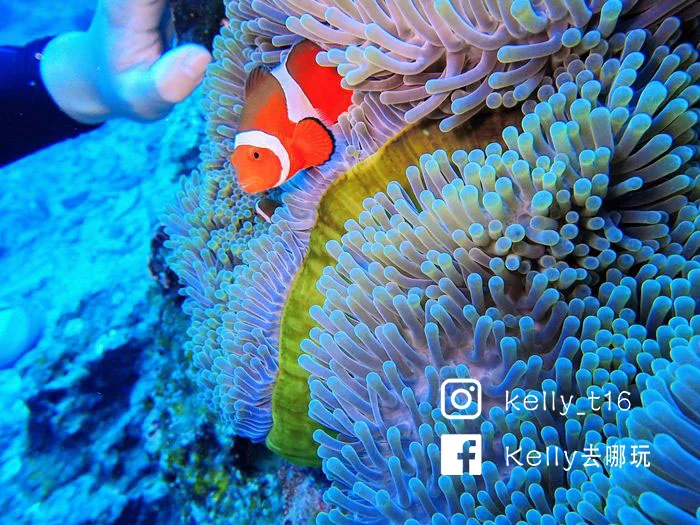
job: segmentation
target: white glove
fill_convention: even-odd
[[[88,124],[98,123],[114,117],[123,117],[139,120],[154,120],[166,116],[175,104],[185,99],[202,80],[206,66],[212,60],[207,48],[192,44],[183,45],[163,53],[168,42],[162,30],[166,0],[99,0],[95,16],[87,32],[74,32],[62,34],[49,42],[44,51],[40,67],[41,75],[49,93],[61,109],[75,120]]]

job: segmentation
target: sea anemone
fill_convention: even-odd
[[[256,63],[276,64],[287,47],[301,37],[314,41],[326,49],[316,58],[320,64],[335,67],[344,78],[344,85],[356,91],[356,108],[345,117],[343,127],[349,145],[381,145],[387,138],[383,123],[389,114],[411,124],[427,116],[442,118],[442,131],[454,129],[486,105],[491,108],[512,107],[525,100],[543,83],[547,83],[550,72],[571,56],[582,56],[592,51],[605,54],[610,36],[620,27],[651,27],[666,16],[683,11],[688,2],[654,4],[650,2],[610,0],[595,2],[584,0],[574,2],[527,0],[510,2],[472,1],[385,1],[370,0],[366,2],[265,0],[253,2],[229,2],[228,6],[241,40],[251,50],[247,58]]]
[[[325,298],[323,306],[310,311],[318,325],[302,345],[301,365],[311,374],[309,415],[330,431],[318,430],[315,434],[325,473],[335,484],[326,495],[326,502],[336,508],[320,518],[319,523],[401,522],[412,519],[416,522],[460,523],[473,516],[484,522],[500,515],[516,520],[551,513],[556,499],[542,486],[584,485],[593,474],[579,464],[566,482],[545,469],[510,474],[510,484],[530,486],[524,493],[497,480],[504,478],[503,450],[522,448],[524,453],[551,445],[569,453],[605,443],[605,438],[626,437],[630,425],[617,405],[597,413],[585,396],[618,398],[622,391],[640,397],[634,382],[648,373],[649,361],[667,354],[648,336],[667,341],[666,322],[673,326],[696,315],[692,287],[700,276],[700,264],[677,255],[656,255],[634,276],[625,276],[617,269],[608,270],[609,280],[599,286],[597,295],[562,301],[560,290],[563,270],[530,271],[520,278],[514,269],[508,282],[496,272],[507,269],[480,257],[478,252],[460,254],[460,228],[449,228],[458,204],[429,225],[430,211],[440,208],[427,189],[392,199],[393,215],[375,204],[393,193],[389,188],[386,194],[366,201],[367,213],[356,223],[350,222],[341,243],[331,243],[328,250],[337,260],[335,267],[326,269],[318,285]],[[457,484],[439,475],[439,435],[479,431],[485,437],[484,452],[493,461],[485,467],[483,487],[467,474]],[[475,423],[458,425],[445,420],[438,409],[440,381],[449,377],[471,377],[481,380],[489,415]],[[518,389],[574,395],[576,410],[559,419],[543,411],[529,418],[499,407],[507,390],[517,396]],[[422,187],[439,188],[444,201],[450,184],[464,185],[464,171],[452,167],[453,182],[445,184],[446,170],[431,170],[427,161],[418,173]],[[583,520],[591,518],[590,508],[575,505]],[[485,280],[479,274],[491,271],[495,274]],[[445,156],[439,151],[431,160]]]
[[[668,89],[673,72],[647,66],[640,52],[648,34],[635,31],[612,40],[610,59],[592,53],[585,62],[572,61],[542,102],[526,110],[521,134],[513,126],[502,133],[507,150],[494,142],[482,150],[426,153],[406,174],[408,190],[396,182],[363,203],[365,211],[345,225],[347,233],[326,247],[337,263],[323,271],[317,285],[325,301],[310,312],[318,325],[302,345],[301,366],[310,373],[310,416],[326,429],[314,432],[325,473],[334,482],[325,499],[334,509],[318,518],[321,523],[404,522],[461,523],[474,516],[479,520],[590,520],[605,519],[605,495],[593,497],[586,491],[608,473],[576,465],[566,481],[574,492],[584,490],[585,502],[565,498],[543,488],[563,485],[536,468],[526,497],[497,480],[508,474],[514,484],[524,480],[503,468],[503,449],[533,449],[552,444],[567,452],[657,435],[649,420],[649,400],[628,416],[616,405],[598,415],[585,403],[592,390],[615,397],[629,390],[636,406],[643,399],[652,360],[668,358],[668,327],[689,327],[697,306],[691,289],[700,276],[693,241],[697,196],[696,95],[697,53],[689,45],[658,51],[685,68],[676,75],[677,88]],[[438,386],[445,377],[473,377],[482,381],[487,407],[503,401],[504,392],[531,389],[576,395],[577,414],[565,414],[563,421],[538,412],[533,421],[495,406],[479,423],[454,425],[438,411]],[[483,487],[466,474],[458,484],[439,476],[439,435],[481,430],[485,453],[493,461],[485,466]],[[642,511],[648,516],[679,516],[646,494]],[[678,243],[662,225],[691,223]],[[682,488],[688,484],[675,471],[660,474]],[[575,251],[585,244],[599,252],[595,256]],[[636,158],[634,175],[620,166]],[[631,517],[629,506],[611,512]],[[665,135],[665,148],[652,143]],[[683,427],[682,411],[675,426]]]
[[[188,351],[192,354],[196,365],[202,372],[200,379],[205,397],[211,397],[216,380],[210,372],[212,361],[223,352],[215,338],[216,330],[223,326],[223,314],[227,311],[221,297],[221,287],[233,282],[233,269],[242,262],[241,255],[253,238],[259,235],[263,222],[254,218],[254,200],[240,191],[232,175],[222,171],[194,171],[190,178],[183,178],[182,189],[175,204],[163,218],[169,238],[165,244],[171,251],[168,261],[184,286],[181,291],[187,298],[182,308],[191,316],[190,338]]]
[[[613,350],[624,354],[629,366],[636,366],[637,372],[634,381],[641,398],[641,406],[619,413],[617,428],[609,427],[606,431],[607,443],[627,452],[627,459],[611,468],[606,464],[606,471],[594,473],[589,479],[581,478],[576,486],[556,488],[555,497],[561,515],[570,514],[572,522],[608,522],[629,525],[641,523],[692,523],[696,522],[700,495],[690,473],[695,472],[700,452],[693,437],[700,428],[697,403],[698,359],[700,324],[695,288],[700,278],[696,263],[688,263],[684,269],[685,277],[663,275],[653,280],[641,283],[639,291],[647,304],[660,303],[667,315],[649,315],[658,327],[653,338],[648,338],[647,327],[636,325],[629,326],[628,334],[635,333],[635,338],[628,338]],[[648,449],[648,461],[633,464],[635,450]]]
[[[650,445],[650,466],[638,469],[631,465],[613,471],[606,515],[610,521],[618,521],[625,525],[653,520],[665,523],[691,523],[699,519],[700,495],[694,475],[699,470],[700,409],[698,405],[700,378],[700,320],[696,304],[700,275],[700,270],[692,270],[688,284],[693,291],[690,296],[678,295],[674,301],[675,316],[658,329],[652,355],[646,355],[645,372],[637,377],[641,392],[642,407],[632,410],[626,424],[631,438]]]
[[[186,309],[192,318],[190,347],[204,393],[236,434],[267,442],[271,449],[300,464],[320,461],[333,486],[324,497],[332,510],[319,516],[319,523],[422,523],[634,521],[686,517],[687,504],[668,497],[666,503],[640,490],[629,468],[612,471],[575,462],[567,475],[558,468],[512,466],[503,461],[505,449],[542,450],[553,446],[557,454],[615,443],[647,442],[668,458],[663,467],[643,475],[653,486],[698,497],[672,463],[699,456],[683,439],[684,428],[697,433],[697,407],[684,405],[669,390],[689,391],[692,381],[697,327],[692,290],[698,283],[700,170],[697,136],[700,67],[697,48],[681,42],[681,21],[663,17],[692,7],[689,2],[606,1],[424,2],[332,2],[258,0],[227,3],[228,25],[222,29],[205,82],[209,142],[203,146],[201,167],[188,181],[166,220],[173,250],[171,264],[185,285]],[[355,91],[353,108],[337,123],[338,153],[329,164],[304,173],[266,196],[282,202],[269,224],[255,215],[255,199],[241,193],[228,159],[242,106],[246,73],[260,63],[275,65],[301,36],[323,46],[318,62],[336,68]],[[439,437],[451,432],[482,432],[486,459],[483,480],[439,476]],[[439,382],[446,377],[481,379],[486,408],[482,417],[465,423],[449,421],[437,410]],[[548,392],[573,396],[572,410],[559,415],[501,408],[506,391],[544,396]],[[614,395],[632,391],[632,412],[616,405],[596,411],[586,397],[591,392]],[[662,402],[674,406],[674,424],[663,438],[654,420]],[[516,105],[526,114],[518,127],[509,125]],[[403,127],[429,115],[439,124]],[[652,27],[617,33],[620,28]],[[485,107],[500,110],[475,115]]]

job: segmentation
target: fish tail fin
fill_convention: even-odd
[[[293,136],[294,147],[300,154],[303,159],[303,165],[300,169],[305,169],[314,166],[318,166],[328,161],[331,157],[335,149],[335,141],[331,132],[324,126],[322,122],[315,118],[310,117],[302,120],[296,125]]]

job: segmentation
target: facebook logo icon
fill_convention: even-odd
[[[440,447],[441,455],[441,475],[461,475],[466,472],[472,475],[482,475],[482,436],[478,434],[443,434],[441,437]]]

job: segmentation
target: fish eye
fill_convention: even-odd
[[[256,159],[256,160],[260,158],[260,153],[256,151],[253,154],[254,159]]]

